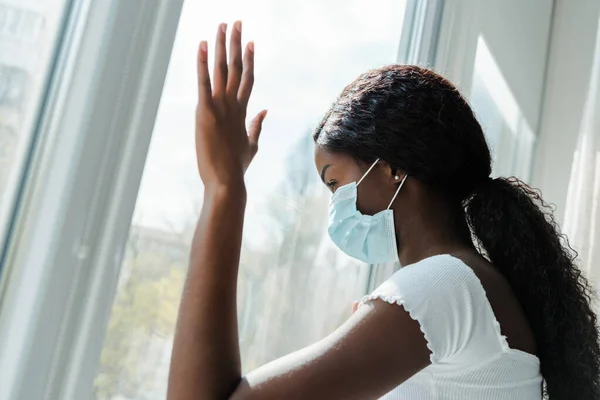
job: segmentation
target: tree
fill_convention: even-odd
[[[100,370],[95,383],[95,392],[98,399],[111,399],[117,395],[136,398],[141,391],[153,391],[152,386],[155,381],[154,377],[150,377],[156,366],[147,360],[154,350],[169,347],[173,336],[179,302],[186,269],[185,259],[180,257],[178,251],[187,247],[182,243],[178,247],[176,241],[168,241],[156,234],[142,229],[132,235],[129,240],[127,253],[122,268],[128,272],[122,275],[112,310],[102,354]],[[143,235],[151,236],[150,240]],[[162,245],[156,244],[162,240]],[[155,358],[161,358],[159,353]]]

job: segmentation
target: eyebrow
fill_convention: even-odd
[[[328,164],[326,165],[322,168],[321,175],[321,180],[322,180],[324,184],[325,182],[325,178],[324,180],[325,172],[326,172],[328,168],[332,166],[332,164]]]

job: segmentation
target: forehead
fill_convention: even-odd
[[[340,171],[349,172],[360,172],[361,168],[354,158],[344,153],[336,153],[327,151],[320,146],[315,146],[315,151],[314,158],[317,171],[320,176],[325,168],[328,171],[326,175],[333,173],[339,173]]]
[[[326,150],[320,146],[315,146],[315,150],[314,157],[316,167],[320,170],[326,165],[331,164],[344,164],[355,163],[355,160],[350,156],[344,153],[332,152]]]

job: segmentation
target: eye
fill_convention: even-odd
[[[331,180],[327,182],[326,185],[332,192],[335,191],[335,186],[337,185],[337,181],[333,180]]]

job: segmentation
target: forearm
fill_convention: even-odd
[[[246,191],[243,183],[206,191],[201,213],[193,240],[189,268],[181,302],[170,371],[168,396],[169,400],[196,399],[227,399],[235,389],[240,380],[241,372],[237,324],[236,299],[236,289],[246,197]]]

